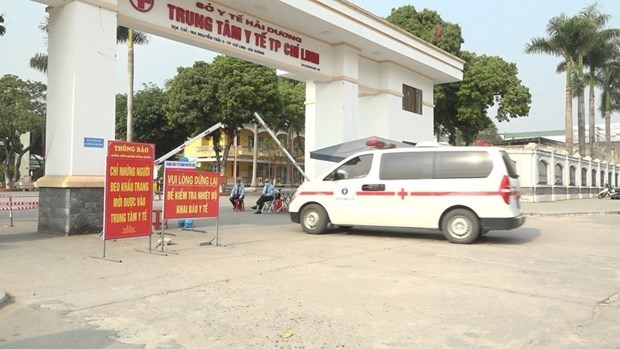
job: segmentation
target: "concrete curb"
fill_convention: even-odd
[[[521,213],[527,217],[557,217],[578,216],[589,216],[612,215],[620,215],[620,211],[608,211],[606,212],[576,212],[554,213]]]

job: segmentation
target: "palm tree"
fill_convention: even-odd
[[[600,109],[605,121],[606,149],[606,158],[611,160],[611,134],[610,125],[611,113],[614,111],[620,111],[620,59],[616,59],[615,61],[609,63],[605,66],[603,68],[598,76],[597,81],[600,87],[602,88]]]
[[[141,32],[133,32],[133,30],[122,26],[117,26],[117,43],[128,43],[128,87],[127,109],[128,113],[127,118],[127,141],[132,141],[132,124],[133,96],[134,70],[134,55],[133,44],[144,44],[148,43],[148,39],[147,35]],[[30,67],[45,74],[47,73],[48,63],[48,55],[45,53],[36,53],[29,61]],[[46,33],[46,41],[49,28],[49,16],[44,19],[39,28]]]
[[[595,86],[597,83],[597,76],[603,76],[602,70],[609,66],[610,62],[617,57],[620,56],[620,47],[618,43],[602,42],[600,44],[592,48],[584,58],[584,63],[588,70],[586,77],[589,82],[589,143],[589,153],[592,157],[594,153],[595,133]]]
[[[603,67],[611,60],[617,57],[620,33],[620,29],[604,29],[611,16],[602,13],[598,9],[597,4],[593,4],[582,10],[581,15],[589,21],[591,26],[587,34],[588,38],[586,41],[590,44],[583,57],[584,64],[589,70],[587,76],[589,80],[589,153],[592,157],[594,153],[595,135],[595,79],[597,70]]]
[[[127,66],[128,72],[128,82],[127,105],[127,126],[126,139],[128,142],[132,141],[133,129],[133,108],[134,74],[134,44],[144,44],[148,43],[148,39],[147,35],[141,32],[135,32],[131,29],[120,26],[117,29],[117,42],[123,43],[127,41],[128,49],[128,62]]]
[[[29,65],[30,67],[43,73],[43,74],[47,74],[48,64],[48,57],[47,53],[36,53],[29,61]],[[49,31],[49,16],[46,16],[43,21],[39,25],[39,29],[44,32],[45,41],[47,47],[47,39]]]
[[[4,20],[3,15],[0,14],[0,36],[2,36],[6,33],[6,29],[4,25],[3,26]]]
[[[571,74],[574,68],[576,59],[582,43],[580,39],[580,33],[582,25],[577,17],[568,17],[563,13],[560,15],[551,19],[547,25],[546,31],[548,35],[548,38],[537,37],[532,39],[525,47],[525,52],[529,54],[547,54],[561,57],[566,68],[565,103],[565,140],[567,149],[572,155],[573,151],[573,128],[572,105],[572,91]]]

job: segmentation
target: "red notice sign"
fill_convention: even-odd
[[[108,154],[106,162],[104,221],[104,240],[144,236],[148,236],[152,233],[151,220],[152,212],[153,188],[154,145],[150,144],[115,141],[108,141]]]
[[[195,169],[195,165],[191,163],[175,162],[169,161],[165,163],[164,180],[164,196],[163,203],[164,207],[163,212],[164,219],[206,218],[219,217],[219,173],[199,171]]]

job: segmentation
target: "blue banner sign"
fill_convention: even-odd
[[[102,138],[96,138],[84,137],[84,147],[99,148],[104,148],[104,139]]]
[[[196,165],[196,163],[195,162],[181,161],[165,161],[164,166],[165,164],[165,168],[188,168],[195,169]]]

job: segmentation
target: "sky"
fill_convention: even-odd
[[[381,17],[386,17],[392,9],[411,4],[418,10],[426,8],[437,11],[443,20],[460,25],[464,42],[462,49],[474,52],[479,55],[499,56],[506,61],[516,64],[519,72],[518,77],[530,90],[532,101],[529,116],[496,123],[499,133],[560,130],[564,128],[564,75],[554,72],[561,58],[544,55],[529,55],[524,53],[525,44],[535,37],[546,37],[546,26],[550,19],[561,14],[573,15],[594,2],[583,0],[471,0],[467,1],[451,0],[426,0],[412,1],[390,0],[353,0],[355,4]],[[6,35],[0,38],[0,75],[13,74],[21,78],[46,82],[46,76],[28,67],[28,60],[37,52],[46,52],[45,37],[38,27],[46,15],[44,5],[28,0],[0,0],[0,11],[5,17]],[[135,90],[141,90],[144,83],[153,83],[163,88],[165,81],[174,77],[177,67],[187,67],[199,60],[210,61],[217,53],[151,35],[149,45],[135,46]],[[126,93],[126,47],[120,44],[117,48],[117,93]],[[620,29],[620,0],[598,0],[599,10],[612,16],[608,25]],[[612,117],[612,122],[620,122],[620,115],[616,112]],[[597,112],[596,126],[603,125],[603,120]],[[491,109],[490,117],[496,116]],[[576,102],[574,108],[576,114]]]

